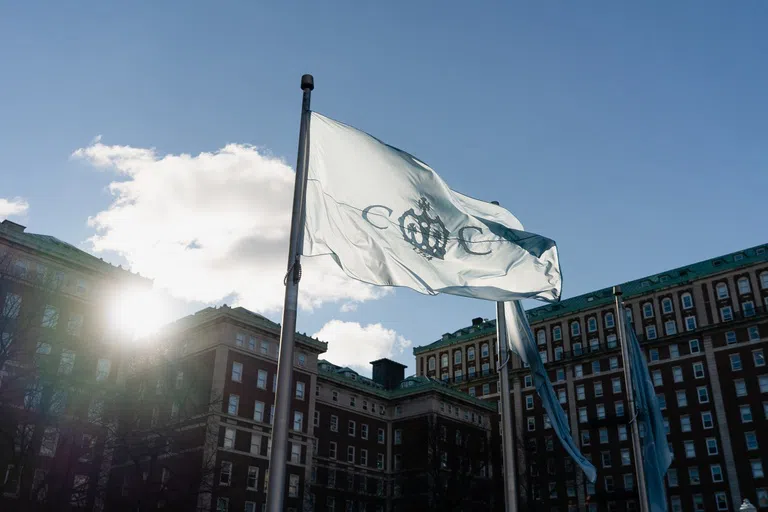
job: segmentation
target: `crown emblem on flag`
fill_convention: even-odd
[[[404,240],[412,245],[415,251],[429,260],[433,258],[443,259],[446,253],[446,247],[449,233],[439,216],[432,217],[427,213],[431,210],[431,206],[425,197],[421,197],[417,204],[423,213],[417,215],[413,208],[403,213],[399,220],[400,227]]]

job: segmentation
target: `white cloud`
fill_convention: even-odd
[[[401,355],[412,345],[411,341],[406,339],[395,331],[384,327],[380,323],[363,326],[356,322],[347,322],[334,319],[325,324],[313,337],[328,342],[328,351],[322,357],[337,365],[348,366],[362,373],[370,375],[370,362],[385,357],[394,359]]]
[[[179,298],[210,303],[234,296],[236,304],[259,312],[278,311],[282,309],[294,172],[284,161],[248,145],[230,144],[215,152],[159,156],[154,149],[104,145],[98,137],[87,147],[74,151],[73,157],[83,159],[95,166],[112,170],[120,177],[109,185],[113,200],[109,207],[89,219],[89,224],[97,230],[91,241],[95,251],[114,251],[127,259],[132,270],[154,279],[157,285]],[[300,289],[300,306],[311,309],[327,302],[373,300],[387,293],[385,289],[375,288],[347,278],[329,257],[303,258],[303,276]]]
[[[340,308],[340,312],[345,313],[352,312],[356,311],[358,307],[357,303],[353,302],[345,302]]]
[[[26,214],[29,208],[29,204],[25,199],[18,197],[11,199],[0,198],[0,220],[10,216]]]

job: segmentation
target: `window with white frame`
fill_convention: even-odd
[[[751,451],[756,450],[759,448],[758,442],[755,431],[751,431],[749,432],[745,432],[745,442],[747,450]]]
[[[228,461],[222,461],[221,464],[219,483],[219,485],[224,486],[230,486],[232,479],[232,462]]]
[[[685,441],[684,442],[684,446],[686,457],[687,458],[694,458],[696,457],[695,450],[695,446],[693,441],[691,440],[687,440]]]
[[[741,405],[739,408],[740,412],[741,422],[744,423],[751,423],[753,420],[753,418],[750,405]]]
[[[692,296],[691,294],[686,292],[681,297],[683,309],[687,310],[693,308],[693,301]]]
[[[746,383],[744,379],[737,379],[733,381],[737,398],[738,397],[742,397],[747,396],[747,388]]]
[[[723,475],[721,465],[717,464],[710,465],[710,470],[712,481],[716,483],[723,482]]]
[[[671,489],[678,486],[678,476],[677,469],[673,468],[669,468],[667,471],[667,479],[668,485]]]
[[[604,324],[606,328],[613,328],[615,325],[615,320],[614,316],[612,312],[607,312],[604,318]]]
[[[709,403],[709,399],[708,388],[705,386],[704,386],[697,387],[698,402],[701,404]]]
[[[305,394],[305,383],[301,381],[297,381],[296,384],[295,394],[295,398],[299,400],[304,400]]]
[[[588,331],[591,332],[596,332],[597,330],[597,319],[594,317],[590,317],[588,320]]]
[[[654,312],[652,303],[648,302],[643,304],[643,317],[646,318],[651,318],[654,316]]]
[[[742,364],[740,356],[741,355],[737,353],[735,354],[730,354],[729,357],[731,369],[733,371],[738,371],[742,370]]]
[[[682,408],[683,407],[687,407],[688,404],[687,399],[687,394],[685,390],[677,390],[676,393],[678,407]]]
[[[436,366],[435,363],[436,361],[434,356],[430,356],[428,360],[428,367],[429,371],[434,371]]]
[[[355,461],[355,447],[353,446],[348,446],[347,453],[347,462],[350,463],[354,463]]]
[[[489,357],[489,346],[487,343],[483,343],[481,346],[481,356],[482,358],[486,358]]]
[[[298,411],[294,411],[293,422],[293,430],[298,432],[302,432],[303,430],[303,413]]]
[[[609,334],[606,338],[606,343],[608,348],[613,348],[617,347],[618,343],[617,342],[617,336],[614,334]]]
[[[610,357],[609,360],[609,369],[613,370],[619,368],[618,362],[618,358],[616,357]]]
[[[647,339],[652,340],[657,338],[657,333],[655,325],[649,325],[645,327],[645,330]]]
[[[473,347],[469,347],[467,350],[467,360],[471,362],[474,361],[475,361],[475,348]]]
[[[750,464],[752,472],[753,478],[758,479],[764,477],[763,465],[761,459],[755,459],[750,461]]]
[[[567,402],[567,397],[566,390],[562,388],[558,390],[558,397],[560,404],[566,404]]]
[[[622,388],[621,379],[617,377],[612,379],[612,390],[614,394],[619,394],[622,392]]]
[[[545,345],[546,343],[546,331],[543,329],[539,329],[537,332],[537,344],[540,345]]]
[[[761,394],[765,394],[768,393],[768,375],[760,375],[759,378],[759,387]]]
[[[254,403],[254,414],[253,418],[255,421],[262,422],[264,421],[265,406],[264,402],[256,401]]]
[[[576,364],[578,365],[574,365],[574,377],[579,378],[579,377],[583,377],[583,368],[581,364]]]
[[[686,316],[685,319],[686,330],[688,331],[692,331],[696,329],[697,327],[696,317],[694,316]]]
[[[707,450],[708,455],[717,455],[718,453],[718,449],[717,442],[716,438],[712,437],[708,438],[706,438],[706,442]]]
[[[681,415],[680,417],[681,431],[684,432],[690,432],[691,430],[691,423],[690,416],[688,415]]]
[[[583,352],[582,347],[582,343],[580,342],[574,342],[572,345],[572,350],[573,354],[577,356],[582,354]]]
[[[236,435],[236,432],[234,428],[225,428],[224,444],[224,448],[229,449],[234,448]]]
[[[651,362],[655,362],[660,360],[660,356],[659,351],[657,348],[652,348],[650,349],[649,350],[649,359]]]
[[[661,370],[656,370],[652,371],[652,379],[655,387],[658,387],[663,386],[663,379]]]
[[[688,468],[689,478],[689,483],[692,485],[699,485],[700,483],[700,477],[699,468],[695,466],[692,466]]]
[[[694,371],[694,375],[695,379],[701,379],[705,377],[703,363],[699,362],[697,362],[692,365]]]
[[[525,399],[526,403],[526,409],[531,411],[534,407],[534,400],[532,395],[526,395]]]
[[[337,443],[335,442],[329,442],[329,458],[332,459],[336,459],[337,457]]]
[[[664,298],[662,301],[662,310],[664,314],[669,314],[673,313],[673,304],[671,299],[669,298]]]
[[[257,381],[257,388],[266,390],[267,385],[268,373],[264,370],[258,370]]]
[[[594,390],[594,396],[598,398],[603,396],[603,386],[602,382],[598,381],[593,382]]]
[[[727,284],[721,282],[716,285],[716,291],[718,300],[719,299],[725,299],[729,297],[729,291],[727,285]]]
[[[536,429],[536,422],[535,418],[531,417],[527,417],[527,430],[530,431],[535,431]]]
[[[454,351],[454,364],[457,365],[461,364],[462,360],[462,354],[461,350],[458,350]]]
[[[760,335],[758,326],[750,326],[748,329],[748,333],[749,341],[759,341],[761,337]]]
[[[756,313],[754,303],[753,301],[746,301],[741,303],[741,309],[744,317],[753,317]]]
[[[619,441],[627,441],[628,438],[627,429],[626,425],[619,425],[618,428],[618,435]]]
[[[233,415],[237,415],[239,407],[239,395],[231,394],[230,393],[228,403],[228,414]]]
[[[600,419],[605,419],[605,408],[604,404],[597,404],[596,408],[597,418]]]
[[[578,336],[581,334],[580,329],[580,325],[578,321],[572,321],[570,325],[571,333],[572,336]]]
[[[720,311],[721,321],[725,322],[733,320],[733,315],[732,308],[729,306],[725,306],[721,308],[720,307]]]
[[[738,279],[737,284],[738,289],[740,294],[749,294],[751,291],[751,287],[749,282],[749,278],[743,277]]]
[[[589,340],[590,352],[594,352],[599,351],[600,347],[599,339],[597,338],[593,338]]]
[[[700,341],[697,339],[691,339],[693,340],[689,340],[689,350],[691,354],[693,354],[700,353],[701,349],[700,345]]]
[[[242,363],[237,362],[233,362],[232,367],[231,376],[231,380],[235,382],[242,382],[242,377],[243,367]]]
[[[552,331],[553,335],[553,341],[558,341],[562,340],[562,331],[560,326],[555,326]]]
[[[585,395],[585,386],[582,384],[576,386],[576,390],[577,400],[585,400],[586,396]]]

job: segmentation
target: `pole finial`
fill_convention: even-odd
[[[622,294],[621,286],[619,285],[617,285],[613,287],[613,295],[616,296],[621,296]]]
[[[304,74],[301,79],[301,89],[304,90],[308,89],[310,91],[314,89],[314,79],[312,75],[310,74]]]

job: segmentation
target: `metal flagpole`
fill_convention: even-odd
[[[296,171],[289,245],[288,267],[285,279],[286,290],[285,294],[278,362],[275,408],[272,430],[272,449],[269,467],[270,475],[267,498],[267,511],[272,512],[283,512],[284,494],[287,454],[287,443],[289,428],[289,414],[291,409],[294,342],[296,327],[298,292],[301,270],[300,260],[304,233],[304,206],[306,194],[307,172],[309,153],[309,136],[311,92],[314,88],[313,75],[302,75],[301,82],[303,97]]]
[[[511,397],[509,381],[509,368],[510,358],[505,317],[504,302],[497,302],[496,306],[497,320],[497,343],[500,365],[498,370],[499,378],[499,390],[500,394],[503,459],[503,464],[505,479],[505,492],[506,512],[514,512],[518,511],[516,481],[517,479],[514,436],[512,430],[511,407]]]
[[[622,354],[624,375],[625,384],[630,416],[630,426],[634,456],[634,463],[637,476],[638,491],[639,495],[641,512],[649,512],[649,504],[647,494],[646,481],[641,448],[641,443],[639,429],[637,421],[637,414],[631,375],[631,366],[626,327],[626,316],[624,311],[623,302],[621,299],[622,293],[620,286],[614,286],[613,293],[615,298],[616,314],[619,321],[618,336]]]

